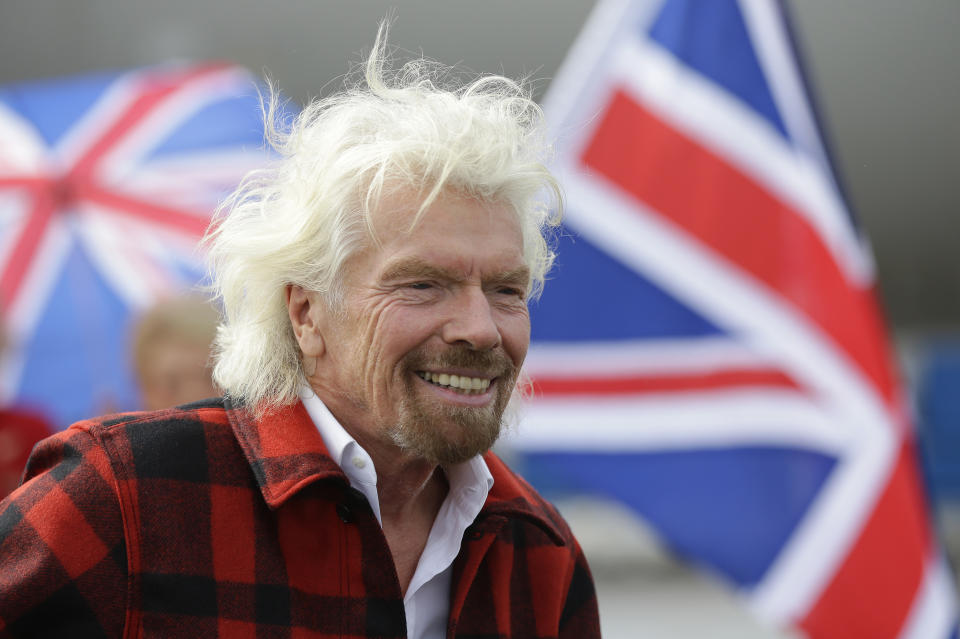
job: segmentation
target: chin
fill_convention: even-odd
[[[441,418],[435,415],[407,415],[391,430],[390,435],[393,442],[405,451],[439,465],[453,465],[464,462],[489,450],[499,437],[501,430],[501,422],[500,415],[485,414],[481,415],[476,411],[453,410]]]

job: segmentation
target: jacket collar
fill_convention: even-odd
[[[226,396],[224,406],[233,431],[255,476],[266,503],[272,508],[277,508],[293,495],[308,484],[321,480],[336,481],[349,485],[347,477],[331,457],[317,429],[300,401],[293,404],[272,408],[259,418],[245,406],[234,402]]]
[[[492,452],[488,452],[483,456],[494,479],[494,483],[478,519],[485,516],[492,517],[500,516],[525,519],[543,529],[557,545],[564,545],[565,538],[561,531],[567,531],[567,525],[554,507],[545,500],[524,480],[509,469],[503,461]]]
[[[224,406],[231,426],[253,472],[265,501],[270,508],[278,508],[302,488],[316,481],[336,481],[348,486],[350,481],[331,456],[320,434],[301,401],[271,409],[258,419],[248,408],[225,397]],[[562,544],[564,538],[560,531],[566,528],[556,511],[523,480],[512,472],[494,453],[488,452],[483,456],[495,481],[479,517],[518,517],[529,521],[544,529],[556,543]]]

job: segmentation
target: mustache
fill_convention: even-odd
[[[451,346],[450,348],[439,353],[431,354],[415,351],[407,356],[407,364],[411,369],[419,371],[430,369],[451,368],[465,368],[482,372],[491,377],[496,377],[515,374],[517,368],[503,350],[477,351],[465,346]]]

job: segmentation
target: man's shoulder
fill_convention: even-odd
[[[148,427],[152,425],[158,428],[182,429],[187,430],[209,424],[228,423],[227,410],[224,397],[214,397],[175,407],[150,411],[137,411],[107,414],[71,424],[70,429],[88,431],[92,434],[96,435],[138,427]]]
[[[130,412],[107,415],[72,424],[66,433],[84,431],[94,438],[114,461],[125,465],[131,462],[137,475],[160,476],[173,475],[205,475],[209,456],[223,449],[239,449],[233,436],[227,407],[223,398],[212,398],[180,406],[153,411]]]

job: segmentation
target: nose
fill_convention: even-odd
[[[468,287],[458,292],[451,301],[452,308],[448,318],[443,327],[442,334],[444,341],[450,344],[465,344],[475,350],[483,351],[493,349],[501,344],[501,335],[490,301],[480,288]]]

